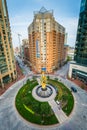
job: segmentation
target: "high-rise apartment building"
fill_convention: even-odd
[[[87,67],[87,0],[82,0],[81,5],[79,19],[78,26],[77,35],[75,47],[75,57],[74,58],[76,62],[82,64],[82,65],[86,65]]]
[[[6,83],[16,78],[16,74],[15,61],[14,57],[12,44],[11,33],[10,25],[9,20],[8,12],[7,7],[6,0],[0,0],[0,86],[4,87],[3,86],[5,82]]]
[[[43,6],[38,12],[34,12],[34,19],[32,23],[31,24],[28,29],[29,41],[29,48],[30,58],[30,62],[32,65],[32,70],[33,68],[36,72],[41,73],[42,68],[44,68],[45,69],[47,73],[49,73],[53,72],[54,69],[58,68],[63,64],[64,58],[64,44],[65,32],[65,28],[57,22],[56,23],[55,19],[53,15],[53,11],[52,10],[50,11],[46,10]]]
[[[78,25],[77,34],[75,48],[75,54],[74,59],[76,62],[71,64],[70,67],[69,76],[72,77],[76,78],[77,77],[79,79],[84,80],[82,81],[87,82],[87,0],[82,0],[81,3],[80,12]]]

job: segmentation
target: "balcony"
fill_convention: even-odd
[[[8,69],[6,68],[3,70],[1,70],[1,74],[8,72]]]
[[[5,57],[0,57],[0,60],[5,59]]]
[[[0,69],[4,67],[7,67],[7,64],[0,64]]]

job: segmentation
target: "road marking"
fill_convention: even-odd
[[[82,93],[86,94],[86,92],[78,91],[78,93]]]
[[[82,103],[78,103],[76,100],[75,103],[83,106],[87,107],[87,104]]]
[[[84,103],[80,104],[87,107],[87,104],[82,104]]]
[[[3,99],[5,98],[0,96],[0,100]]]

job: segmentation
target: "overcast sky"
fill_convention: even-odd
[[[8,11],[9,15],[10,22],[12,35],[13,45],[14,47],[19,46],[19,44],[18,35],[16,34],[21,34],[21,42],[22,44],[22,39],[28,38],[28,31],[27,29],[31,22],[32,22],[34,17],[33,12],[35,11],[39,11],[43,5],[47,10],[54,10],[54,16],[56,21],[65,27],[67,34],[68,32],[67,44],[74,47],[76,38],[77,28],[79,15],[80,7],[81,0],[7,0]]]

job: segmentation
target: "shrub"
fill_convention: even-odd
[[[27,84],[30,83],[30,79],[28,79],[27,82]]]
[[[56,78],[54,79],[58,81],[58,78]]]
[[[32,95],[32,89],[37,85],[38,85],[37,81],[35,80],[29,81],[28,79],[28,81],[19,91],[16,97],[16,107],[21,116],[22,116],[27,120],[30,122],[38,124],[49,125],[58,123],[58,121],[54,114],[53,114],[51,109],[48,103],[46,102],[40,102],[34,99]]]
[[[50,78],[50,76],[47,76],[48,81]]]

